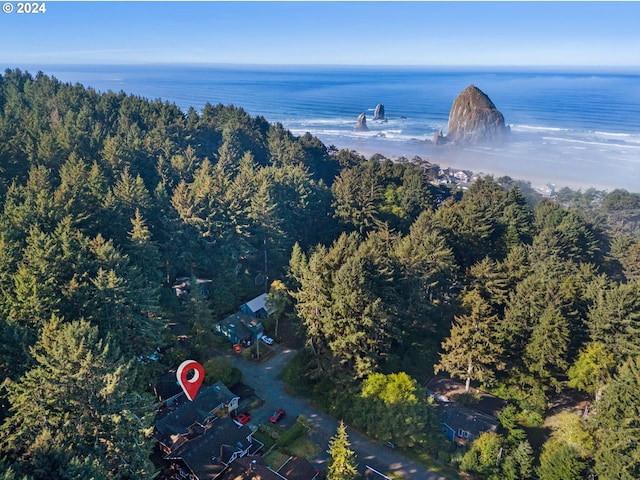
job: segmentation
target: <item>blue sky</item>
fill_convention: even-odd
[[[615,66],[640,68],[640,2],[401,2],[93,2],[48,2],[46,14],[20,14],[15,13],[16,1],[12,14],[0,13],[0,67],[42,64],[234,63],[239,64],[293,64],[509,66]]]

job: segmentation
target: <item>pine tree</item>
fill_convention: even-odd
[[[330,282],[327,276],[326,261],[327,249],[319,245],[310,255],[308,261],[305,255],[301,254],[299,262],[293,264],[292,274],[301,287],[292,294],[296,301],[295,307],[298,315],[301,319],[306,332],[306,343],[312,350],[319,363],[318,367],[322,369],[322,360],[328,347],[323,325],[330,307]]]
[[[17,381],[9,381],[7,388],[11,416],[7,418],[0,431],[0,444],[3,450],[19,461],[26,471],[37,466],[36,458],[44,462],[68,460],[67,452],[95,460],[105,476],[144,478],[153,470],[148,457],[152,446],[149,436],[154,411],[150,398],[138,392],[137,377],[133,363],[123,363],[116,350],[98,338],[98,329],[83,321],[65,323],[53,316],[51,321],[45,325],[40,338],[31,351],[37,364]],[[49,478],[38,474],[38,478]]]
[[[434,368],[435,373],[445,371],[454,376],[465,380],[466,384],[465,391],[469,392],[471,380],[477,380],[488,383],[494,376],[496,371],[504,367],[500,359],[502,348],[497,340],[495,331],[497,320],[497,316],[493,314],[489,305],[476,290],[472,290],[464,296],[463,305],[470,313],[455,318],[448,338],[441,344],[444,351],[441,355],[440,361]]]
[[[572,263],[552,257],[544,260],[532,260],[531,273],[512,287],[499,328],[498,340],[505,349],[505,359],[511,367],[525,370],[535,374],[538,382],[555,383],[559,375],[566,373],[568,359],[575,355],[583,339],[584,326],[579,314],[580,306],[576,304],[576,289],[568,279],[577,276],[577,270]]]
[[[23,251],[21,261],[13,277],[14,285],[14,293],[10,298],[10,317],[34,328],[39,328],[49,319],[52,313],[58,313],[62,299],[60,289],[60,279],[57,274],[57,264],[60,254],[60,246],[53,235],[45,233],[37,226],[32,226],[26,241],[26,246]]]
[[[354,415],[358,421],[357,426],[364,429],[367,434],[382,442],[391,442],[401,447],[434,449],[441,438],[434,432],[438,431],[435,408],[422,393],[422,389],[417,381],[404,372],[387,374],[375,373],[368,376],[363,382],[360,397],[354,404]],[[409,425],[416,428],[408,428]]]
[[[595,400],[598,401],[606,384],[611,379],[611,374],[616,364],[614,355],[609,351],[605,345],[599,342],[593,342],[586,345],[568,371],[569,377],[568,385],[573,388],[583,391],[595,396]]]
[[[252,198],[248,212],[248,216],[252,221],[256,231],[255,234],[256,240],[255,245],[256,249],[261,249],[263,256],[263,268],[261,273],[264,279],[264,292],[268,292],[269,270],[269,252],[274,252],[282,242],[282,238],[283,232],[281,228],[282,221],[277,214],[277,204],[273,198],[270,183],[264,177],[255,194]]]
[[[363,166],[359,166],[343,170],[336,179],[332,187],[332,192],[335,199],[335,215],[344,222],[353,226],[362,234],[378,224],[378,204],[383,194],[383,189],[377,176],[377,166],[369,162]]]
[[[374,282],[371,265],[359,254],[350,258],[334,273],[331,294],[330,314],[326,317],[323,326],[324,335],[333,354],[339,361],[343,369],[349,372],[356,378],[363,378],[379,369],[382,359],[388,355],[393,335],[393,327],[390,314],[383,300],[375,294],[373,286]]]
[[[88,317],[99,327],[101,334],[114,340],[121,352],[127,356],[140,355],[148,355],[159,346],[161,325],[156,315],[158,300],[154,292],[156,287],[138,273],[138,267],[130,263],[128,258],[117,249],[111,241],[106,241],[99,236],[92,240],[89,247],[94,257],[93,271],[89,280],[91,288],[84,306]]]
[[[33,477],[25,475],[23,476],[17,473],[13,465],[8,464],[4,459],[0,459],[0,480],[33,480]]]
[[[129,255],[130,271],[133,278],[136,278],[137,295],[139,299],[139,305],[145,310],[149,312],[155,312],[158,307],[159,288],[162,282],[162,276],[159,250],[156,244],[151,238],[151,234],[145,220],[138,209],[136,209],[135,217],[131,219],[132,229],[129,233],[129,241],[125,248],[125,252]]]
[[[456,271],[455,259],[453,253],[440,229],[434,224],[433,211],[424,211],[412,224],[408,235],[400,239],[396,244],[394,255],[397,262],[399,263],[403,295],[407,304],[407,308],[410,318],[423,317],[419,311],[424,305],[442,303]]]
[[[554,439],[551,439],[544,444],[542,452],[540,456],[540,464],[535,470],[540,480],[580,480],[584,478],[584,473],[587,465],[580,457],[576,449],[568,444]]]
[[[640,388],[640,358],[631,356],[620,368],[613,380],[604,391],[596,406],[596,412],[593,423],[596,448],[595,455],[595,470],[600,480],[631,480],[640,478]]]
[[[33,359],[28,351],[35,341],[36,337],[35,333],[26,327],[17,323],[0,318],[0,336],[3,340],[0,343],[0,370],[3,374],[3,378],[11,379],[15,379],[22,375],[26,370],[32,366]]]
[[[463,457],[460,466],[461,470],[480,475],[482,479],[497,480],[502,479],[502,475],[500,467],[505,443],[504,438],[499,434],[492,432],[483,432],[474,440],[470,448]]]
[[[502,480],[527,480],[531,478],[534,470],[533,465],[534,456],[533,455],[533,450],[527,439],[517,444],[516,448],[508,452],[501,466]]]
[[[544,381],[550,381],[557,389],[561,389],[558,376],[565,373],[568,366],[566,358],[569,342],[569,330],[567,321],[557,307],[550,305],[543,311],[538,324],[534,327],[530,338],[525,350],[524,360],[530,372]]]
[[[486,256],[497,260],[501,259],[507,251],[504,236],[503,212],[507,201],[507,195],[503,188],[490,178],[476,180],[458,203],[448,202],[439,208],[436,214],[436,219],[447,236],[448,243],[452,247],[457,259],[457,264],[466,269]]]
[[[470,281],[471,287],[478,291],[484,300],[486,300],[492,307],[493,312],[502,316],[508,295],[508,276],[503,270],[499,263],[486,257],[482,260],[474,264],[470,269]]]
[[[269,316],[276,321],[274,334],[278,338],[278,328],[279,320],[283,317],[284,313],[291,303],[291,300],[287,292],[285,284],[280,280],[274,280],[270,286],[269,292],[266,298],[266,305],[274,311]]]
[[[346,427],[341,420],[336,433],[329,442],[329,447],[328,452],[330,457],[327,473],[327,480],[354,480],[358,475],[354,451],[351,450]]]
[[[502,221],[506,226],[505,239],[507,247],[509,250],[523,244],[530,245],[535,231],[533,227],[533,216],[531,210],[527,204],[525,198],[522,194],[517,186],[508,191],[506,204],[502,217]]]
[[[637,339],[640,334],[640,282],[633,281],[625,284],[616,284],[599,292],[592,307],[589,312],[588,324],[591,337],[594,341],[604,342],[608,349],[619,357],[624,358],[628,355],[640,355],[640,343]]]

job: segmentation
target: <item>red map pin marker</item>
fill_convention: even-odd
[[[189,400],[193,401],[198,392],[201,385],[204,379],[204,366],[193,360],[186,360],[181,363],[176,372],[177,380]],[[195,371],[191,379],[187,378],[190,371]]]

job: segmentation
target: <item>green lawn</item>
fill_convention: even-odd
[[[281,452],[277,450],[273,450],[267,455],[264,458],[265,463],[272,469],[277,471],[289,458],[290,456]]]
[[[254,437],[265,444],[264,451],[268,451],[275,443],[275,447],[265,458],[267,463],[271,468],[275,470],[291,456],[296,456],[310,459],[316,456],[322,449],[307,438],[308,428],[298,421],[294,425],[285,430],[273,425],[260,425],[259,430],[254,433]]]
[[[305,436],[297,439],[290,444],[287,449],[291,454],[299,457],[303,457],[307,459],[311,459],[317,455],[321,452],[321,448],[319,446],[312,442]]]
[[[260,442],[264,444],[263,451],[265,452],[269,450],[275,443],[275,440],[272,438],[266,433],[260,430],[259,430],[255,432],[254,431],[253,437]]]

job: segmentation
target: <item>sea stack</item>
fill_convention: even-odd
[[[375,109],[374,113],[374,117],[373,120],[376,121],[384,121],[386,120],[385,116],[385,112],[384,105],[382,104],[378,104]]]
[[[484,143],[495,143],[503,140],[510,130],[505,124],[504,117],[486,94],[472,84],[456,97],[451,108],[448,123],[448,132],[446,136],[446,142],[461,145]]]
[[[357,121],[355,128],[356,131],[367,131],[369,130],[366,123],[366,116],[364,112],[358,116]]]
[[[446,143],[446,138],[443,133],[442,130],[440,130],[432,136],[432,144],[437,145],[442,145]]]

